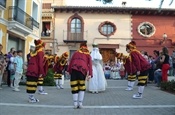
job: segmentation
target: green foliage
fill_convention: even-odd
[[[169,91],[167,92],[175,93],[175,80],[173,80],[166,82],[162,82],[160,86],[162,90]]]
[[[46,86],[54,86],[55,84],[53,74],[54,74],[52,69],[49,69],[47,74],[45,78],[44,77],[44,81],[43,85]]]
[[[95,0],[98,1],[102,1],[104,5],[105,4],[112,3],[113,0]]]

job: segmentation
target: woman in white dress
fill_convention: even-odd
[[[107,84],[104,74],[104,72],[102,66],[102,56],[99,52],[99,49],[97,44],[93,44],[93,51],[91,53],[92,61],[93,77],[88,81],[88,85],[87,90],[93,93],[97,93],[103,91],[105,91]]]
[[[115,64],[115,62],[112,62],[111,71],[110,75],[112,79],[120,79],[121,78],[119,73],[120,67]]]

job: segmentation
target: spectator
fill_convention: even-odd
[[[167,82],[168,80],[168,74],[167,73],[170,68],[169,60],[168,49],[165,47],[163,47],[162,50],[162,57],[161,55],[160,61],[162,64],[162,80],[163,82]]]
[[[23,51],[19,50],[17,51],[17,55],[14,60],[14,63],[15,67],[14,65],[15,69],[15,76],[14,85],[14,89],[12,90],[16,91],[20,91],[19,88],[19,84],[22,76],[23,70],[23,63],[22,52]]]
[[[17,52],[15,51],[14,50],[13,55],[10,59],[10,64],[8,69],[10,70],[10,87],[13,87],[13,83],[15,76],[15,67],[14,62],[16,55],[17,57]]]
[[[9,62],[8,60],[7,67],[7,84],[10,88],[10,70],[8,69],[10,64],[10,61]],[[14,53],[15,49],[13,46],[10,50],[10,51],[7,55],[7,59],[10,60],[11,57],[13,56],[13,51]]]
[[[110,67],[108,62],[107,62],[104,67],[104,71],[105,77],[106,79],[110,79],[111,75],[110,77],[110,73],[111,67]]]
[[[172,58],[173,68],[173,74],[175,77],[175,46],[172,54]]]
[[[4,58],[4,54],[2,52],[3,47],[1,43],[0,46],[0,89],[2,89],[1,85],[2,81],[2,76],[3,78],[4,71],[6,67],[6,63]]]
[[[155,55],[158,57],[154,60],[155,67],[154,76],[155,83],[158,84],[155,86],[159,87],[161,82],[162,76],[162,69],[161,71],[162,67],[162,63],[160,62],[160,58],[162,54],[161,50],[159,53],[159,51],[155,51]]]

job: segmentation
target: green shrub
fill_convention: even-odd
[[[54,74],[52,69],[49,69],[47,74],[45,78],[44,77],[44,81],[43,85],[46,86],[54,86],[55,84],[53,74]]]
[[[162,82],[160,86],[162,90],[164,90],[170,92],[175,93],[175,81],[173,80],[166,82]]]

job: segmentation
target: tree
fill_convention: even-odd
[[[104,5],[105,4],[112,3],[113,0],[96,0],[96,1],[100,1],[101,2],[102,1]]]

